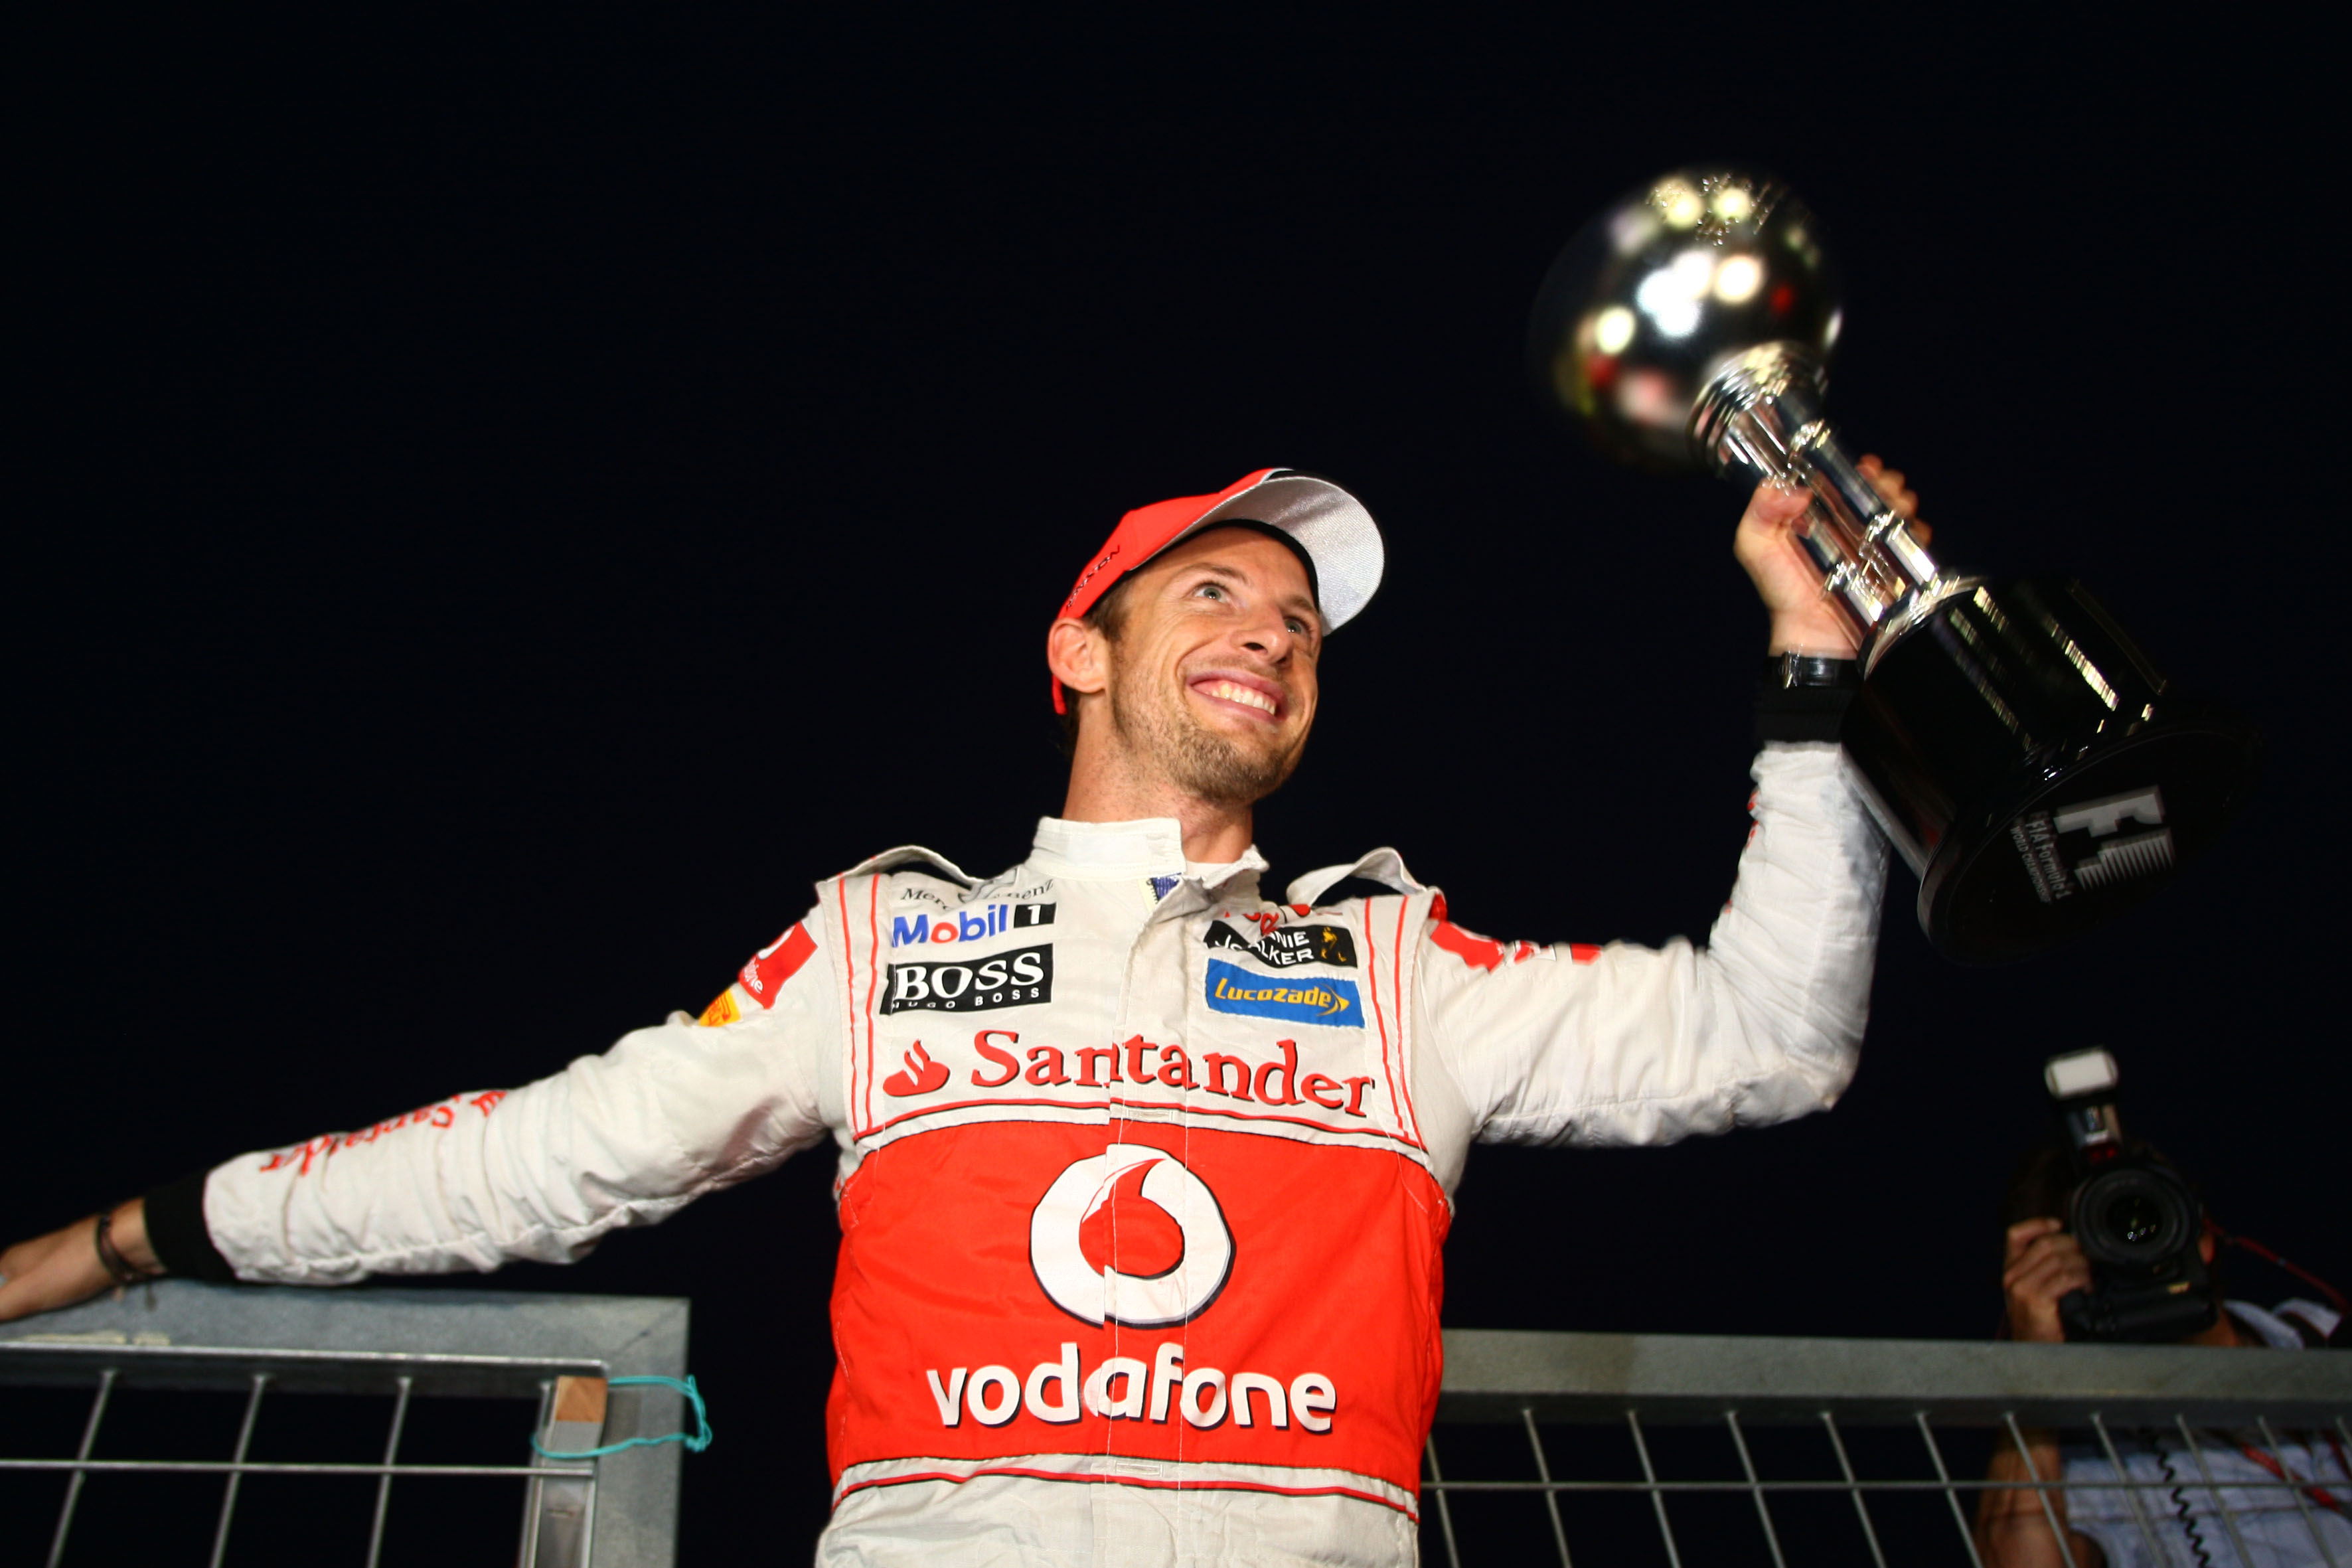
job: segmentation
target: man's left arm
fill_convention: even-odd
[[[1853,1076],[1866,1016],[1887,852],[1853,789],[1834,736],[1843,691],[1769,688],[1759,696],[1752,829],[1731,896],[1703,949],[1679,940],[1655,951],[1629,945],[1507,950],[1514,958],[1538,952],[1549,962],[1467,964],[1441,923],[1423,945],[1423,1036],[1458,1089],[1477,1135],[1495,1142],[1652,1142],[1793,1117],[1831,1105]],[[1796,539],[1811,498],[1801,489],[1767,483],[1749,499],[1733,548],[1770,616],[1769,651],[1833,670],[1856,654],[1855,636]],[[1860,466],[1896,509],[1916,522],[1916,500],[1900,473],[1866,456]]]
[[[1846,779],[1839,748],[1828,742],[1768,742],[1755,763],[1754,825],[1731,896],[1704,948],[1678,939],[1654,950],[1627,943],[1547,948],[1486,943],[1441,921],[1424,940],[1419,970],[1423,1039],[1460,1093],[1475,1134],[1483,1141],[1598,1144],[1651,1143],[1792,1118],[1832,1104],[1853,1074],[1866,1015],[1887,852]]]

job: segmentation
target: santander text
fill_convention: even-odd
[[[1058,1047],[1039,1045],[1028,1047],[1025,1063],[995,1039],[1017,1046],[1018,1033],[989,1028],[976,1035],[973,1047],[990,1066],[971,1071],[971,1085],[988,1089],[1003,1088],[1020,1079],[1041,1088],[1074,1083],[1082,1088],[1106,1089],[1114,1084],[1159,1085],[1274,1106],[1314,1105],[1363,1120],[1365,1090],[1378,1080],[1369,1075],[1335,1079],[1320,1072],[1299,1073],[1297,1043],[1286,1038],[1274,1042],[1280,1059],[1256,1062],[1225,1052],[1204,1052],[1197,1062],[1181,1046],[1154,1044],[1138,1035],[1116,1045],[1079,1047],[1066,1054]]]

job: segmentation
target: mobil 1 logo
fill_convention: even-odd
[[[1053,903],[1017,903],[993,902],[982,906],[940,912],[919,911],[891,916],[891,947],[975,941],[1010,931],[1054,923],[1057,906]]]
[[[886,1015],[919,1010],[966,1013],[1051,1001],[1053,976],[1052,944],[1045,943],[966,961],[894,963],[887,966],[887,993],[880,1010]]]

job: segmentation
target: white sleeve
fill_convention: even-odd
[[[1461,1094],[1479,1141],[1596,1145],[1654,1143],[1793,1118],[1832,1104],[1853,1073],[1866,1016],[1886,858],[1884,844],[1846,778],[1837,745],[1772,742],[1756,759],[1752,828],[1731,897],[1703,949],[1678,939],[1655,951],[1630,945],[1543,948],[1487,942],[1437,921],[1422,942],[1419,991],[1426,1039]]]
[[[614,1228],[656,1223],[699,1195],[760,1173],[823,1137],[839,1100],[839,1007],[814,914],[751,960],[698,1021],[677,1012],[663,1025],[629,1032],[604,1055],[580,1058],[562,1072],[519,1089],[462,1094],[367,1128],[230,1160],[206,1176],[204,1217],[214,1244],[241,1279],[280,1283],[341,1284],[373,1274],[494,1269],[509,1259],[572,1262]]]

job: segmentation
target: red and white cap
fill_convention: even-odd
[[[1355,497],[1329,480],[1295,469],[1265,468],[1250,473],[1215,494],[1170,499],[1127,512],[1081,574],[1057,613],[1060,617],[1082,617],[1113,585],[1175,543],[1207,528],[1225,523],[1256,522],[1280,531],[1297,543],[1313,565],[1326,629],[1335,629],[1360,614],[1380,585],[1384,567],[1384,546],[1371,514]],[[1055,712],[1065,711],[1065,697],[1059,680],[1052,682]]]

